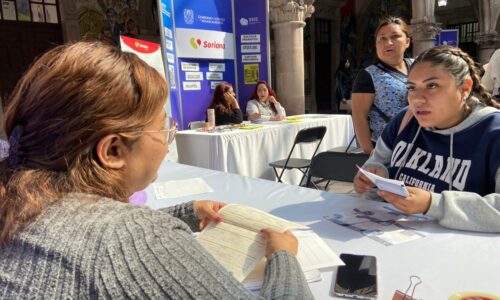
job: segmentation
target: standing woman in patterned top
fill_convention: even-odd
[[[250,121],[254,121],[258,120],[265,121],[281,121],[286,117],[286,113],[284,108],[280,104],[277,99],[277,96],[273,89],[264,81],[259,81],[256,85],[253,93],[250,99],[247,104],[246,109],[247,114]]]
[[[407,93],[405,83],[412,60],[404,58],[404,53],[410,44],[408,26],[401,18],[393,17],[387,17],[380,20],[375,32],[376,50],[378,61],[358,73],[353,86],[352,97],[352,115],[357,138],[363,151],[369,155],[372,151],[375,143],[380,136],[387,123],[402,109],[407,106]]]

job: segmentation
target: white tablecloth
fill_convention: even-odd
[[[369,201],[347,196],[247,177],[167,162],[160,169],[158,181],[175,180],[201,177],[215,192],[175,199],[157,200],[151,187],[146,190],[148,198],[147,205],[156,208],[164,207],[195,199],[215,199],[229,203],[238,203],[253,206],[281,217],[310,226],[327,244],[336,254],[345,253],[376,255],[378,262],[379,299],[391,299],[395,289],[404,291],[409,284],[409,277],[414,274],[421,278],[422,282],[416,289],[414,297],[418,299],[446,299],[455,292],[471,290],[500,295],[500,260],[498,256],[500,245],[500,235],[465,232],[446,229],[431,221],[412,224],[419,231],[425,234],[424,238],[393,246],[385,246],[357,232],[332,223],[322,218],[337,212],[348,211],[358,207],[376,207],[380,205]],[[323,281],[309,284],[316,299],[338,299],[330,295],[331,280],[337,275],[336,270],[322,273]]]
[[[265,123],[263,128],[248,130],[236,130],[210,133],[193,130],[180,131],[176,138],[178,157],[180,163],[247,176],[275,180],[275,175],[272,169],[268,164],[273,161],[284,159],[288,156],[298,131],[305,128],[320,126],[327,126],[327,131],[318,151],[325,151],[334,147],[345,146],[349,143],[354,134],[351,115],[303,115],[303,119],[298,122],[291,123],[281,122],[271,122]],[[295,148],[292,157],[311,158],[315,148],[315,144],[306,144]],[[297,170],[286,170],[282,182],[293,184],[298,184],[303,174]]]

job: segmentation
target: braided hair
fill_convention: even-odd
[[[461,86],[464,82],[466,78],[470,76],[473,82],[472,91],[466,100],[466,109],[470,111],[473,107],[475,102],[471,100],[472,96],[478,97],[479,101],[487,105],[500,109],[500,103],[495,100],[480,82],[479,72],[472,58],[465,52],[458,48],[445,45],[440,45],[425,51],[419,55],[413,63],[412,68],[419,63],[428,62],[435,66],[439,66],[451,74],[455,79],[457,86]]]

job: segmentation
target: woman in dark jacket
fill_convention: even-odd
[[[215,89],[213,97],[208,109],[215,109],[215,121],[216,125],[238,124],[243,122],[243,116],[231,84],[225,82],[217,85]]]

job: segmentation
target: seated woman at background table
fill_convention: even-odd
[[[133,54],[99,42],[79,42],[56,47],[39,58],[21,79],[13,93],[5,114],[5,124],[8,137],[8,151],[0,152],[7,162],[3,162],[0,179],[0,280],[4,298],[106,298],[247,299],[259,298],[248,291],[209,254],[193,237],[191,230],[199,230],[211,221],[222,221],[218,211],[225,204],[213,201],[195,201],[160,210],[128,205],[130,194],[147,187],[157,176],[157,171],[176,133],[177,125],[163,110],[168,91],[166,83],[159,73]],[[298,242],[292,234],[263,229],[262,233],[267,245],[267,263],[265,277],[260,297],[276,299],[283,298],[312,299],[311,294],[295,256]]]
[[[410,70],[407,83],[409,107],[396,116],[387,126],[377,144],[373,154],[365,163],[364,168],[379,175],[403,181],[408,185],[409,197],[404,197],[378,190],[377,195],[407,213],[423,213],[436,218],[442,226],[464,230],[487,232],[500,232],[500,109],[500,104],[491,98],[480,83],[476,68],[472,59],[460,49],[447,46],[439,46],[421,53]],[[369,192],[373,184],[363,175],[358,173],[354,180],[355,190],[360,193]]]
[[[277,96],[274,90],[264,81],[259,81],[256,85],[254,91],[247,104],[246,108],[246,112],[248,116],[248,120],[253,121],[257,120],[270,121],[278,121],[282,120],[286,117],[286,113],[284,108],[280,104],[277,100]]]
[[[214,91],[214,94],[211,102],[208,108],[210,109],[214,109],[215,113],[215,121],[216,125],[239,124],[243,122],[243,117],[238,101],[235,97],[236,96],[234,92],[231,84],[225,82],[217,85]]]

